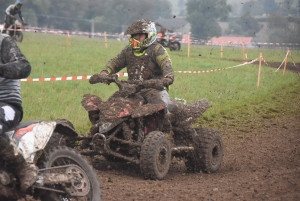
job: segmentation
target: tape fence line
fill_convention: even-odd
[[[83,76],[77,76],[61,77],[43,78],[30,78],[20,79],[21,82],[38,82],[57,81],[67,81],[82,80],[86,80],[90,79],[91,75],[87,75]],[[234,66],[223,68],[214,69],[210,70],[183,71],[175,71],[173,72],[187,74],[192,74],[207,73],[219,71],[238,67],[243,66],[254,63],[255,62],[259,59],[258,58],[248,62],[247,62]],[[127,77],[128,75],[128,73],[118,73],[116,74],[120,77]]]

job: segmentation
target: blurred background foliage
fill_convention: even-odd
[[[51,29],[58,29],[74,31],[122,33],[134,20],[144,18],[155,21],[160,18],[170,19],[174,18],[184,18],[190,25],[190,31],[195,38],[207,40],[213,37],[217,37],[223,35],[246,36],[254,37],[263,27],[267,27],[268,41],[263,42],[279,42],[300,43],[300,37],[298,37],[300,31],[300,0],[246,0],[241,2],[240,0],[138,0],[62,0],[23,0],[23,6],[22,11],[23,15],[30,26]],[[3,16],[2,23],[4,20],[4,11],[9,5],[14,3],[14,0],[0,0],[0,8],[3,12]],[[229,26],[224,32],[220,26],[220,22],[226,22]]]

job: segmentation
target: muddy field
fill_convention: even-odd
[[[185,166],[181,161],[173,160],[170,172],[163,181],[144,180],[137,167],[129,164],[125,165],[122,163],[107,163],[99,158],[93,159],[93,165],[97,170],[102,186],[103,200],[129,200],[149,200],[227,200],[300,200],[300,115],[294,116],[286,116],[279,119],[266,120],[262,122],[255,122],[261,125],[260,129],[254,129],[250,132],[245,133],[225,129],[221,131],[224,135],[224,140],[225,150],[224,161],[218,173],[213,174],[197,173],[187,173]]]
[[[97,171],[101,182],[103,195],[102,200],[122,200],[126,201],[151,200],[202,200],[207,201],[230,200],[250,200],[295,201],[300,200],[300,91],[298,103],[289,102],[299,111],[296,115],[286,115],[275,119],[253,120],[245,119],[245,125],[240,124],[240,128],[250,123],[256,125],[255,128],[245,131],[239,128],[234,129],[228,128],[225,124],[223,129],[219,131],[223,134],[225,150],[223,164],[218,172],[214,174],[196,173],[188,173],[183,162],[173,159],[170,171],[163,181],[144,180],[138,167],[130,164],[116,163],[109,163],[100,158],[93,158],[93,164]],[[300,72],[299,65],[288,64],[287,69],[296,73]],[[277,63],[268,63],[276,69],[281,64]]]
[[[174,158],[169,172],[165,179],[160,181],[144,180],[140,172],[139,167],[129,164],[119,163],[109,163],[98,157],[93,159],[93,164],[97,171],[101,182],[103,195],[102,200],[122,200],[126,201],[163,200],[188,200],[207,201],[230,200],[249,200],[296,201],[300,200],[300,91],[299,94],[299,103],[288,102],[296,107],[294,108],[299,112],[295,115],[286,115],[276,119],[254,120],[245,119],[245,125],[239,124],[240,128],[233,129],[226,126],[220,131],[223,135],[224,144],[225,150],[223,164],[218,172],[214,174],[196,173],[187,173],[184,163],[175,159]],[[300,70],[299,64],[288,63],[287,69],[299,74]],[[246,131],[242,131],[242,126],[248,126],[249,122],[256,127]],[[280,63],[267,63],[271,67],[278,68]]]
[[[264,200],[281,201],[296,201],[300,200],[300,90],[297,94],[298,99],[286,102],[291,107],[295,108],[295,114],[286,114],[278,118],[258,120],[254,119],[243,119],[246,121],[240,121],[239,127],[232,127],[225,125],[220,131],[223,135],[224,145],[225,149],[223,163],[219,171],[213,174],[206,174],[201,172],[195,173],[191,173],[187,171],[183,161],[177,159],[173,159],[171,168],[164,180],[144,180],[138,166],[117,162],[108,162],[99,156],[93,158],[89,158],[96,170],[100,180],[102,188],[102,200],[107,201],[181,201],[193,201],[244,200],[249,201],[255,200],[260,201]],[[287,68],[296,73],[300,72],[299,63],[295,66],[290,64]],[[277,68],[280,64],[274,62],[273,67]],[[246,127],[252,129],[242,129]]]

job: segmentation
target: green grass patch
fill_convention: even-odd
[[[175,81],[170,90],[170,96],[173,97],[186,99],[188,103],[204,98],[208,99],[212,105],[199,120],[196,126],[209,126],[213,128],[222,129],[223,125],[234,127],[239,126],[241,122],[247,123],[251,118],[262,119],[274,118],[285,113],[292,113],[299,112],[300,90],[299,73],[287,72],[283,75],[282,70],[275,72],[276,68],[267,67],[263,62],[260,87],[257,87],[258,64],[252,64],[209,73],[189,74],[175,73]],[[73,76],[91,75],[100,71],[109,60],[121,51],[128,41],[108,40],[107,47],[105,41],[101,38],[92,38],[76,36],[69,37],[72,44],[68,45],[67,36],[36,33],[25,33],[23,42],[19,46],[32,65],[32,71],[30,78]],[[36,119],[49,120],[60,118],[69,119],[75,126],[78,132],[83,134],[88,133],[90,126],[87,113],[81,105],[81,98],[85,93],[95,94],[105,100],[118,88],[113,85],[108,86],[102,84],[90,85],[87,80],[76,81],[36,82],[22,82],[23,107],[25,112],[23,121]],[[187,45],[182,45],[182,50],[176,52],[168,50],[175,71],[206,70],[222,69],[243,63],[242,47],[223,47],[223,57],[220,56],[220,46],[205,46],[191,45],[190,56],[187,56]],[[286,49],[276,50],[253,48],[247,48],[247,54],[249,60],[258,58],[261,51],[266,62],[282,62],[286,54]],[[300,63],[299,51],[291,51],[294,63]]]

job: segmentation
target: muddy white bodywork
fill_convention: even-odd
[[[28,163],[33,163],[33,161],[37,152],[44,149],[53,133],[55,128],[56,128],[57,123],[54,121],[40,121],[42,122],[34,123],[24,128],[21,128],[7,134],[10,138],[14,140],[17,146],[18,150],[23,156]]]

